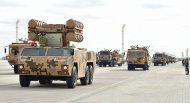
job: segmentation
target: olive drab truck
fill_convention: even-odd
[[[158,66],[160,63],[162,66],[166,66],[167,62],[167,55],[164,53],[155,53],[153,56],[153,60],[154,66]]]
[[[8,51],[6,47],[5,49],[6,59],[8,62],[14,69],[13,69],[15,74],[18,74],[18,60],[19,54],[22,49],[22,48],[31,46],[31,44],[27,43],[11,43],[8,47]]]
[[[115,65],[122,66],[122,59],[123,55],[121,54],[119,54],[119,50],[114,50],[113,52],[110,48],[110,50],[108,49],[103,50],[99,51],[97,55],[98,61],[97,62],[99,66],[99,67],[103,67],[101,66],[106,67],[108,64],[109,66],[110,67],[114,67]]]
[[[135,46],[131,46],[131,49],[128,49],[126,59],[128,66],[128,70],[135,70],[135,68],[143,68],[143,70],[149,70],[150,59],[149,50],[148,52],[148,47],[141,47]]]
[[[28,32],[29,32],[28,36],[29,40],[35,41],[39,41],[40,46],[32,47],[27,47],[23,49],[20,55],[20,62],[19,69],[20,79],[19,77],[21,87],[27,87],[29,86],[31,81],[39,81],[40,84],[52,83],[53,80],[57,80],[66,81],[67,87],[70,88],[75,88],[78,79],[80,80],[81,84],[81,85],[85,85],[92,84],[93,80],[93,75],[95,70],[96,60],[96,56],[95,52],[91,51],[88,51],[88,50],[84,48],[80,48],[74,49],[70,46],[70,42],[82,42],[83,40],[83,25],[82,23],[72,19],[70,19],[65,23],[67,24],[48,24],[44,22],[33,19],[29,21],[28,26]]]

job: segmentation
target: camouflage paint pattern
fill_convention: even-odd
[[[150,62],[150,57],[149,56],[145,54],[143,57],[132,56],[128,57],[130,56],[126,56],[127,63],[130,64],[138,64],[143,65],[147,63],[149,64]],[[127,51],[134,52],[144,52],[144,53],[147,51],[141,50],[129,50]]]
[[[18,74],[23,75],[38,75],[55,76],[71,76],[71,72],[75,62],[75,64],[77,64],[78,77],[84,77],[85,75],[85,70],[87,66],[87,63],[91,63],[93,67],[93,71],[94,70],[96,61],[96,56],[94,52],[88,52],[86,51],[88,50],[79,49],[77,50],[75,50],[75,52],[73,56],[72,55],[60,56],[29,56],[31,57],[25,56],[20,56],[20,64],[23,64],[24,68],[21,71],[25,70],[30,71],[30,74],[22,74],[21,72]],[[63,69],[65,65],[66,67],[67,65],[67,69],[65,70]],[[50,47],[43,47],[46,48],[52,48]],[[90,54],[90,57],[87,56],[89,56]],[[89,53],[89,55],[87,54]]]
[[[18,56],[20,55],[20,51],[25,47],[30,47],[31,45],[30,44],[18,43],[13,43],[9,45],[9,52],[7,56],[6,54],[6,59],[9,63],[11,65],[17,65],[18,63]],[[11,50],[12,50],[12,48],[16,49],[18,53],[15,55],[14,54]]]

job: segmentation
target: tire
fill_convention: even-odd
[[[149,66],[147,64],[147,70],[149,70]]]
[[[132,66],[132,70],[134,71],[135,70],[135,66]]]
[[[81,85],[87,85],[89,81],[89,69],[87,65],[85,72],[85,77],[84,77],[80,79]]]
[[[112,67],[112,63],[110,61],[109,66],[110,67]]]
[[[99,63],[99,67],[102,67],[102,63]]]
[[[131,69],[131,65],[128,65],[128,71],[132,70]]]
[[[18,65],[14,65],[14,73],[17,74],[18,74]]]
[[[75,88],[77,83],[77,71],[75,66],[73,66],[72,72],[71,76],[67,77],[66,84],[67,82],[67,87],[70,88]]]
[[[93,82],[93,67],[90,65],[88,66],[89,70],[89,79],[88,84],[92,84]]]
[[[39,84],[46,84],[46,80],[44,79],[39,79]]]
[[[147,70],[147,65],[144,65],[143,67],[143,71]]]
[[[106,65],[107,64],[103,63],[103,67],[106,67]]]
[[[30,81],[29,76],[20,75],[19,78],[20,83],[21,87],[29,87],[30,83]]]
[[[123,66],[122,65],[122,63],[118,64],[119,67]]]

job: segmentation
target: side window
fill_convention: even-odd
[[[11,52],[13,55],[17,55],[18,53],[19,52],[17,48],[13,48],[12,47]]]

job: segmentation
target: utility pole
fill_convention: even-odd
[[[186,58],[188,58],[188,47],[186,50]]]
[[[124,55],[124,33],[125,24],[123,24],[122,27],[122,55]],[[124,56],[122,57],[122,61],[124,64]]]
[[[19,20],[17,20],[16,23],[16,42],[18,42],[18,28]]]

